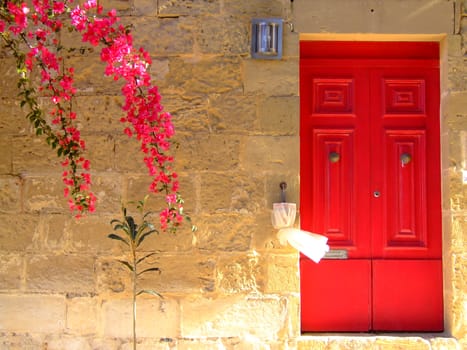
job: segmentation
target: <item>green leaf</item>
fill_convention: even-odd
[[[129,246],[129,243],[123,238],[113,233],[108,235],[108,238],[121,241],[127,245]]]
[[[149,272],[156,271],[160,273],[162,271],[157,267],[151,267],[153,268],[148,268],[138,273],[137,272],[137,276],[139,276],[145,273]]]
[[[142,294],[149,294],[155,296],[159,296],[157,297],[163,298],[163,296],[157,292],[153,290],[141,290],[135,295],[138,296]]]
[[[136,261],[136,264],[138,264],[145,260],[146,259],[150,257],[158,254],[158,252],[153,252],[151,253],[150,253],[142,257]]]
[[[135,240],[137,231],[137,225],[136,225],[132,216],[126,216],[125,219],[129,227],[129,230],[131,234],[131,239],[134,240]]]
[[[150,230],[152,231],[148,231],[140,236],[136,243],[136,246],[139,247],[140,245],[146,237],[152,233],[157,232],[159,231],[156,230]]]
[[[116,260],[127,267],[130,271],[134,271],[134,269],[132,265],[128,262],[123,260]]]

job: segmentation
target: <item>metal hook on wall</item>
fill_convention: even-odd
[[[281,202],[284,203],[286,202],[286,195],[287,183],[283,181],[284,182],[281,182],[279,186],[280,186],[281,192]]]

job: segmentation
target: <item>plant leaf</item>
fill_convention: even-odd
[[[142,257],[136,261],[136,264],[138,264],[143,261],[145,260],[145,259],[158,254],[158,252],[153,252],[151,253],[150,253]]]
[[[129,246],[129,243],[123,238],[113,233],[108,235],[108,238],[121,241],[127,245]]]
[[[131,236],[131,238],[134,242],[136,236],[137,230],[137,225],[136,225],[132,216],[127,216],[126,215],[125,220],[127,223],[129,228],[129,232]]]
[[[154,229],[154,230],[149,231],[141,235],[141,238],[140,236],[137,242],[137,246],[136,244],[137,248],[143,241],[146,237],[147,236],[151,234],[151,233],[158,232],[158,231]]]
[[[135,295],[138,296],[142,294],[149,294],[155,296],[157,296],[163,299],[164,297],[160,294],[157,292],[153,290],[141,290]]]
[[[126,231],[124,232],[128,233],[128,226],[126,224],[118,223],[117,224],[113,226],[114,231],[121,230]]]
[[[133,266],[129,263],[127,261],[121,260],[116,260],[127,267],[130,271],[134,271]]]
[[[137,272],[137,276],[139,276],[147,272],[156,271],[158,271],[160,274],[161,270],[157,267],[151,267],[153,268],[148,268],[138,273]]]

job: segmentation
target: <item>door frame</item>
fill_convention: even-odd
[[[438,42],[439,46],[440,96],[440,153],[441,175],[448,169],[447,149],[442,145],[446,145],[447,136],[442,134],[446,127],[443,116],[447,103],[447,78],[448,66],[447,62],[448,52],[447,34],[372,34],[350,33],[343,34],[331,33],[299,33],[299,41],[357,41],[380,42],[423,42],[425,41]],[[447,253],[451,250],[450,229],[450,222],[449,217],[442,215],[442,230],[441,234],[442,246],[443,281],[444,301],[444,326],[445,331],[450,332],[452,321],[452,312],[448,311],[452,309],[453,302],[451,297],[452,293],[452,278],[450,273],[445,273],[445,271],[449,271],[453,264],[452,257]],[[443,211],[450,206],[448,198],[445,194],[445,189],[448,188],[448,176],[441,176],[441,209]]]

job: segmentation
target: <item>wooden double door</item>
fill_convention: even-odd
[[[301,42],[300,76],[301,124],[301,192],[300,221],[302,229],[326,235],[332,248],[329,257],[317,264],[302,255],[300,262],[302,331],[441,331],[443,327],[443,305],[439,119],[439,43],[305,42]]]

